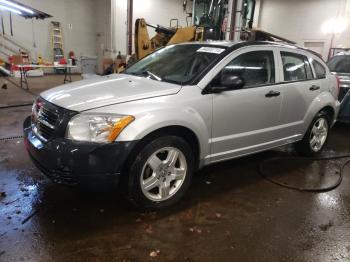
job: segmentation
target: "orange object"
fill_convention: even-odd
[[[114,125],[115,126],[109,128],[110,132],[110,136],[109,134],[108,139],[109,142],[113,142],[116,139],[123,129],[133,121],[136,119],[132,116],[127,116],[122,118]]]

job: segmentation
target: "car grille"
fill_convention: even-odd
[[[53,126],[55,126],[57,122],[58,118],[58,115],[56,113],[52,112],[44,106],[42,109],[42,113],[41,113],[43,118],[48,123]]]
[[[53,137],[56,128],[59,121],[59,116],[57,112],[52,107],[54,106],[51,104],[49,104],[38,99],[35,103],[33,107],[32,117],[32,121],[33,131],[42,139],[46,141],[47,141]]]

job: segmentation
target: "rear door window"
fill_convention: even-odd
[[[300,81],[312,79],[314,78],[310,65],[310,64],[306,56],[294,53],[288,52],[281,52],[281,54],[283,65],[284,81]]]
[[[325,78],[326,76],[326,70],[324,66],[322,64],[315,60],[312,61],[312,62],[315,72],[316,76],[318,79]]]

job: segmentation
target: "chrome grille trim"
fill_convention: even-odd
[[[46,142],[47,141],[53,137],[56,128],[59,121],[59,115],[48,108],[44,103],[33,106],[34,110],[32,120],[32,128],[34,133],[41,139]]]

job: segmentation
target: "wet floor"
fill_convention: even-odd
[[[206,167],[197,173],[189,192],[181,203],[166,211],[147,213],[140,213],[130,208],[117,192],[97,192],[55,185],[43,176],[31,163],[26,153],[21,139],[0,140],[0,192],[6,192],[0,199],[0,261],[350,261],[350,167],[345,169],[345,174],[341,186],[330,192],[317,194],[292,191],[275,185],[263,179],[256,170],[257,164],[263,160],[278,155],[284,155],[290,151],[289,147]],[[267,166],[273,178],[290,185],[323,187],[333,184],[338,177],[335,171],[344,160],[314,163],[295,160],[288,160]],[[21,135],[21,122],[30,111],[30,107],[0,109],[0,138]],[[350,153],[349,125],[335,125],[324,155]]]

